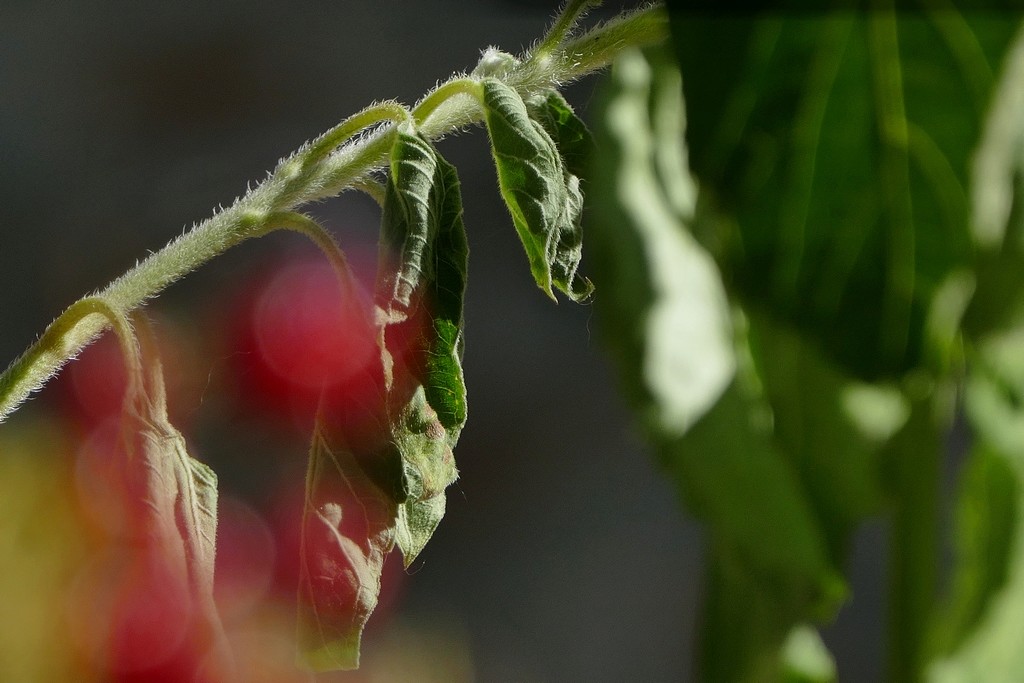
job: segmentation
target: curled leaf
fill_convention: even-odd
[[[591,293],[590,283],[576,274],[581,255],[581,228],[582,198],[578,178],[565,170],[558,146],[545,126],[532,118],[525,102],[514,89],[495,79],[485,79],[482,83],[483,103],[501,192],[528,257],[534,278],[543,291],[553,298],[553,285],[575,301],[580,301]],[[558,131],[563,112],[559,111],[543,118]],[[573,144],[569,146],[575,155],[579,145]],[[571,119],[565,125],[576,126]]]
[[[386,287],[378,290],[383,361],[388,370],[388,402],[390,440],[402,460],[408,494],[400,509],[397,540],[407,566],[416,558],[438,525],[445,509],[444,490],[457,476],[452,451],[466,418],[466,393],[461,363],[463,347],[463,307],[468,253],[457,173],[425,139],[400,131],[392,158],[417,161],[394,164],[385,203],[382,236],[382,264],[385,269],[378,281]],[[408,303],[397,316],[391,282],[400,282]],[[403,337],[409,348],[397,348]],[[417,278],[402,278],[402,273],[416,274]]]
[[[225,681],[232,677],[232,664],[213,594],[217,527],[217,477],[211,468],[190,456],[183,435],[169,422],[161,364],[155,355],[155,345],[147,324],[140,317],[138,326],[144,331],[141,357],[145,362],[132,361],[128,363],[131,376],[125,402],[122,429],[127,450],[128,493],[132,519],[128,527],[136,531],[132,546],[143,551],[138,558],[155,584],[152,588],[173,596],[177,590],[188,603],[184,608],[192,646],[199,652],[211,652],[210,664]],[[135,338],[121,341],[129,358],[137,356]]]
[[[376,297],[380,365],[365,370],[375,400],[326,402],[319,416],[310,453],[301,551],[299,636],[304,664],[317,671],[357,668],[361,634],[377,602],[384,558],[397,542],[408,567],[432,535],[445,511],[445,488],[457,477],[452,450],[466,418],[466,397],[461,365],[464,291],[468,253],[457,174],[426,139],[404,127],[399,130],[393,145],[391,171],[385,191]],[[339,406],[352,415],[339,415]],[[351,425],[364,425],[357,434]]]
[[[377,602],[384,558],[394,545],[397,507],[394,501],[366,475],[356,458],[345,446],[330,444],[318,423],[311,445],[302,531],[299,595],[299,641],[303,664],[316,671],[358,668],[362,631]]]
[[[428,284],[432,295],[432,329],[428,331],[424,352],[426,356],[424,385],[427,402],[436,412],[439,420],[446,430],[453,432],[452,447],[467,418],[466,392],[461,361],[464,347],[463,324],[463,310],[467,276],[468,244],[462,216],[460,185],[455,168],[439,155],[437,185],[440,196],[437,206],[439,219],[435,246],[435,279]]]
[[[378,306],[386,313],[388,322],[399,322],[407,318],[411,310],[416,308],[423,290],[422,283],[433,278],[432,260],[429,256],[437,228],[436,203],[436,184],[437,154],[431,143],[423,137],[409,131],[403,126],[399,130],[391,151],[390,176],[386,189],[381,228],[381,265],[377,290]]]
[[[445,506],[445,490],[458,476],[454,461],[453,450],[457,436],[447,431],[426,399],[425,392],[421,386],[414,393],[412,398],[402,411],[393,429],[393,436],[403,457],[410,493],[409,498],[400,508],[397,541],[407,567],[416,558],[432,535],[444,514]]]
[[[554,141],[560,153],[567,173],[586,179],[589,162],[589,157],[593,148],[593,138],[585,123],[578,117],[563,96],[556,89],[549,89],[540,94],[530,98],[526,103],[530,117],[539,123]]]

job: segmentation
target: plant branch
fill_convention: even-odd
[[[413,114],[398,102],[386,102],[371,106],[349,118],[281,162],[270,178],[225,209],[198,225],[141,262],[95,296],[125,316],[178,279],[240,242],[268,232],[268,223],[306,203],[336,195],[348,188],[372,189],[371,175],[386,165],[395,133],[395,122],[407,121]],[[663,41],[668,35],[668,20],[661,6],[652,5],[622,16],[552,48],[541,60],[530,54],[513,64],[502,80],[526,95],[567,82],[607,66],[615,54],[625,49]],[[0,375],[0,422],[110,324],[108,317],[85,312],[77,303],[54,321],[41,337]],[[443,84],[423,98],[415,111],[420,133],[433,140],[483,120],[479,102],[469,96],[471,79],[462,75]],[[588,3],[569,2],[567,17]]]
[[[552,53],[562,43],[589,8],[600,4],[602,0],[568,0],[563,7],[547,34],[533,51],[535,58],[543,59]]]

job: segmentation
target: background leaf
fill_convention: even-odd
[[[665,58],[648,60],[634,52],[616,61],[598,131],[597,195],[602,202],[590,230],[590,244],[599,291],[596,301],[605,341],[617,361],[630,397],[666,468],[690,510],[710,527],[709,586],[704,609],[701,675],[710,680],[758,680],[781,672],[780,650],[792,626],[805,619],[830,615],[843,591],[842,582],[830,563],[822,528],[800,480],[800,464],[782,454],[773,431],[773,418],[749,346],[744,323],[734,332],[724,285],[712,258],[688,231],[695,193],[689,188],[665,187],[663,179],[679,175],[663,173],[658,150],[683,147],[682,106],[678,73]],[[677,199],[690,196],[689,208]]]
[[[971,262],[967,182],[970,155],[989,96],[993,70],[1015,26],[996,14],[961,15],[954,11],[930,10],[901,13],[882,11],[771,15],[688,13],[681,2],[671,25],[688,101],[690,162],[710,205],[721,214],[716,230],[716,255],[740,299],[752,307],[769,309],[804,333],[857,379],[899,375],[922,361],[923,327],[931,296],[950,271]]]

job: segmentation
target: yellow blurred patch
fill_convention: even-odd
[[[80,519],[73,480],[74,458],[57,422],[43,420],[0,425],[0,599],[3,605],[3,616],[0,620],[0,681],[60,682],[96,680],[85,668],[71,645],[67,617],[67,597],[69,588],[87,553],[89,531]]]

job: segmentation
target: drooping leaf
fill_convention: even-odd
[[[212,597],[217,523],[217,477],[211,468],[188,455],[184,437],[164,419],[148,413],[135,415],[126,423],[125,428],[135,433],[136,452],[132,454],[145,470],[145,504],[152,512],[153,533],[162,535],[168,543],[181,544],[180,550],[191,582],[203,597]]]
[[[526,101],[529,115],[541,125],[555,143],[564,167],[564,178],[568,195],[568,221],[563,225],[552,262],[552,274],[554,282],[564,291],[566,285],[571,290],[570,297],[575,301],[581,301],[592,295],[593,285],[586,277],[577,277],[576,273],[582,257],[582,235],[583,185],[588,173],[593,145],[591,133],[556,89],[550,89]]]
[[[426,376],[424,384],[427,401],[436,412],[443,427],[449,432],[452,447],[467,418],[466,391],[462,367],[462,357],[464,349],[463,310],[467,276],[468,244],[463,220],[460,187],[456,169],[438,155],[438,192],[442,195],[438,202],[438,230],[434,246],[435,260],[435,277],[429,286],[432,296],[432,330],[426,344]]]
[[[687,2],[670,0],[675,51],[681,66],[687,102],[690,161],[704,198],[719,217],[715,228],[716,256],[743,303],[773,311],[812,340],[857,380],[899,376],[924,360],[924,326],[932,295],[953,269],[969,264],[971,250],[967,172],[991,89],[992,73],[1016,24],[998,13],[959,13],[951,5],[903,12],[882,9],[860,12],[845,10],[767,14],[688,11]]]
[[[385,313],[390,324],[404,321],[411,311],[418,307],[424,283],[433,280],[432,245],[438,229],[435,190],[438,155],[429,141],[409,130],[404,123],[399,129],[391,151],[390,170],[386,191],[381,224],[380,251],[381,266],[378,273],[377,304]]]
[[[560,154],[566,171],[570,174],[582,179],[587,179],[593,145],[592,135],[582,120],[578,117],[564,97],[554,88],[529,98],[526,102],[530,117],[539,123],[553,140]]]
[[[420,386],[400,412],[392,430],[393,437],[403,457],[410,490],[410,497],[403,506],[405,510],[400,519],[399,545],[407,567],[415,559],[439,523],[444,511],[444,491],[457,477],[453,453],[457,432],[453,436],[445,429],[432,407],[427,403],[424,390]]]
[[[500,188],[528,257],[532,273],[539,287],[554,299],[553,285],[576,302],[590,294],[590,284],[576,274],[580,258],[582,197],[576,176],[567,174],[556,143],[541,124],[532,119],[525,103],[515,90],[496,79],[489,78],[482,81],[483,102]]]
[[[458,477],[452,452],[466,419],[466,393],[461,363],[463,348],[463,303],[466,281],[468,248],[463,221],[460,188],[456,171],[425,138],[401,130],[395,143],[391,174],[386,195],[382,234],[382,278],[386,288],[378,291],[378,306],[386,307],[395,298],[387,287],[393,282],[402,281],[404,298],[401,316],[394,315],[395,307],[380,317],[383,365],[390,368],[388,386],[389,439],[400,456],[408,493],[399,510],[397,541],[407,566],[415,559],[438,525],[445,508],[444,489]],[[401,340],[407,348],[398,350],[396,339]],[[402,277],[401,273],[414,273],[416,278]]]
[[[144,567],[147,575],[161,577],[153,587],[170,596],[178,590],[185,605],[187,635],[198,649],[210,652],[209,671],[228,677],[233,665],[222,625],[214,600],[214,577],[217,531],[217,476],[211,468],[190,456],[183,435],[170,423],[167,412],[163,373],[149,325],[140,317],[136,324],[144,331],[141,357],[144,361],[135,366],[129,362],[130,381],[124,404],[121,427],[127,454],[126,492],[131,518],[128,526],[138,534],[133,545],[134,561]]]
[[[400,506],[396,532],[396,542],[403,555],[403,564],[407,569],[424,548],[438,526],[445,513],[446,503],[446,496],[443,491],[433,496],[420,500],[412,501]]]
[[[305,511],[303,515],[299,594],[299,644],[303,664],[316,671],[358,668],[361,636],[366,623],[378,600],[383,562],[395,543],[395,526],[398,513],[396,503],[366,475],[355,456],[339,438],[324,434],[318,424],[313,436],[309,459]]]

